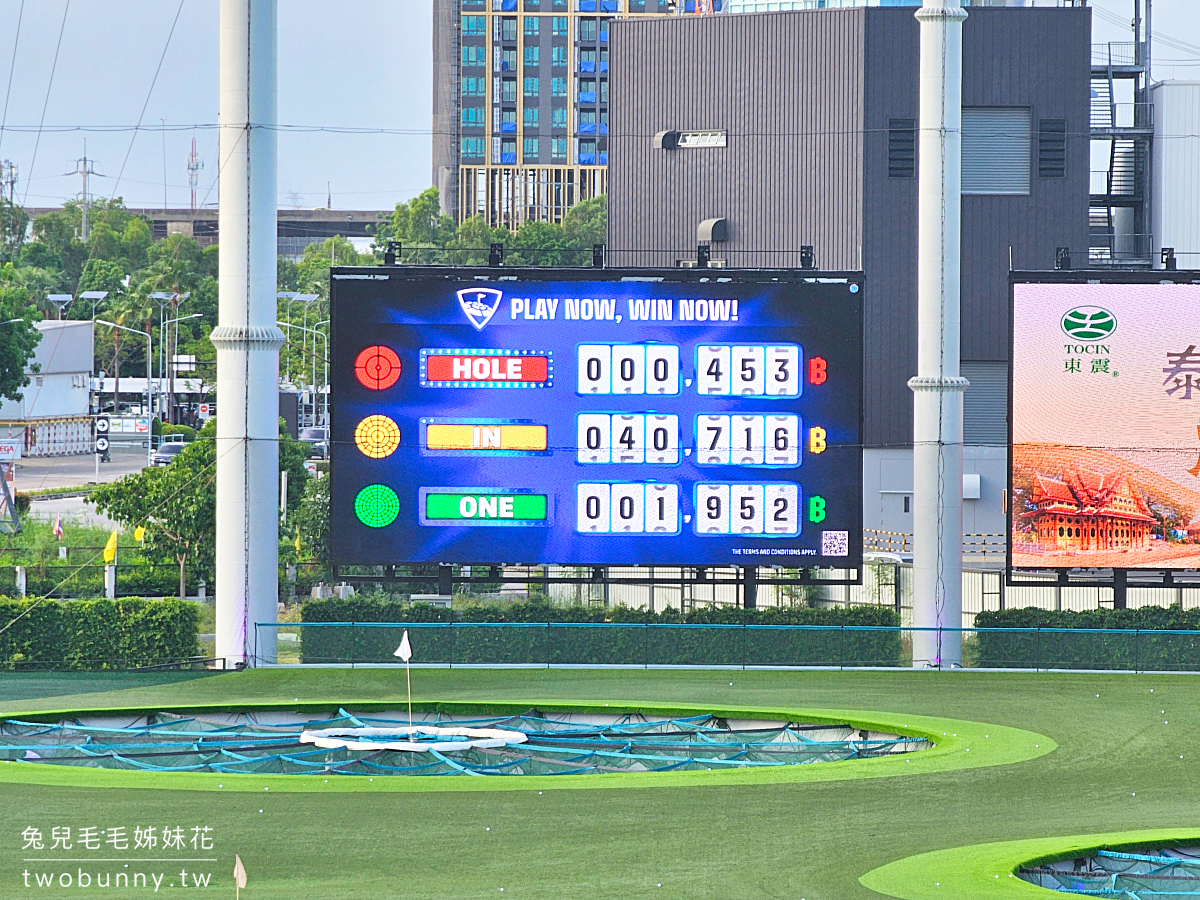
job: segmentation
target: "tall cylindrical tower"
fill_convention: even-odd
[[[962,25],[967,16],[957,0],[926,0],[916,16],[920,24],[920,83],[918,257],[918,374],[908,382],[914,393],[914,611],[913,666],[949,668],[961,666],[962,475],[963,463],[963,394],[969,382],[960,376],[960,300]]]
[[[276,661],[274,629],[254,630],[255,622],[275,621],[278,586],[278,352],[284,337],[276,325],[276,215],[277,17],[276,0],[220,0],[219,123],[219,325],[210,335],[217,352],[216,532],[216,654],[229,664]]]

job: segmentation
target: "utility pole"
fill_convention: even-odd
[[[961,668],[962,477],[963,461],[963,393],[970,383],[960,376],[961,128],[962,24],[968,15],[957,0],[926,0],[915,15],[920,24],[920,103],[918,243],[918,374],[907,383],[914,393],[914,614],[913,667]]]
[[[219,326],[210,334],[217,354],[216,517],[216,655],[232,665],[276,662],[275,629],[256,629],[256,622],[275,622],[278,590],[278,359],[284,336],[276,325],[277,253],[277,138],[277,0],[220,0],[219,125],[219,230]]]
[[[86,139],[84,139],[84,155],[76,161],[76,169],[72,172],[64,173],[68,175],[79,174],[82,178],[82,205],[81,242],[87,242],[89,234],[89,210],[90,198],[88,186],[88,176],[96,174],[93,167],[95,160],[89,160],[86,154]],[[14,187],[16,178],[15,167],[13,167],[12,182]],[[11,186],[10,188],[10,203],[11,199]]]

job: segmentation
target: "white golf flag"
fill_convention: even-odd
[[[402,640],[394,655],[407,663],[412,658],[412,653],[407,630],[403,632]]]
[[[239,854],[235,854],[235,861],[234,874],[236,885],[239,890],[247,886],[247,874]]]

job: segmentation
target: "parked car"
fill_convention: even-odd
[[[308,427],[300,430],[298,438],[301,442],[308,444],[307,457],[315,457],[323,459],[328,458],[328,435],[325,427]]]
[[[151,459],[151,465],[156,466],[165,466],[174,461],[175,457],[185,449],[187,444],[181,441],[171,441],[162,444],[154,453]]]

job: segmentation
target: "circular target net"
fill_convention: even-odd
[[[397,354],[388,347],[376,345],[368,347],[359,353],[355,362],[355,372],[358,379],[364,386],[374,390],[382,390],[393,386],[400,377],[401,363]]]
[[[1200,847],[1143,849],[1136,853],[1101,850],[1090,856],[1062,860],[1020,869],[1019,876],[1022,880],[1059,892],[1105,898],[1137,898],[1193,896],[1200,897]]]
[[[45,724],[14,719],[0,721],[0,758],[10,765],[65,765],[112,769],[363,776],[446,775],[503,776],[706,770],[792,765],[874,757],[920,750],[931,745],[925,739],[870,732],[845,725],[730,719],[712,715],[663,718],[632,714],[547,713],[534,709],[519,715],[476,717],[418,714],[410,724],[404,712],[356,713],[341,710],[331,719],[276,712],[183,715],[167,712],[131,719],[91,717]]]
[[[401,432],[395,421],[384,415],[370,415],[361,421],[355,428],[355,441],[362,454],[373,459],[381,459],[391,455],[398,448],[401,438]]]
[[[400,503],[397,494],[389,487],[377,484],[367,486],[360,491],[355,500],[355,514],[362,523],[370,527],[380,528],[391,524],[399,515]]]

